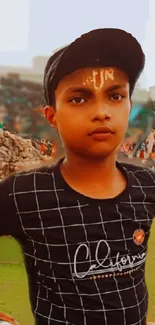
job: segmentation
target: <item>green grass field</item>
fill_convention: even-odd
[[[27,279],[22,256],[19,245],[11,238],[2,237],[0,240],[0,305],[0,310],[7,313],[11,315],[22,325],[34,325],[32,314],[30,308],[28,294],[28,290]],[[155,321],[155,223],[154,223],[149,243],[149,249],[147,262],[146,277],[149,293],[149,307],[148,320]]]
[[[23,261],[22,254],[20,248],[18,244],[15,240],[10,237],[1,237],[0,240],[0,294],[0,311],[2,311],[13,316],[21,325],[34,325],[33,317],[31,311],[29,302],[28,289],[27,278]]]

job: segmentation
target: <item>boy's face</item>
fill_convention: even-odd
[[[83,156],[88,156],[94,158],[101,158],[106,156],[113,152],[115,152],[122,141],[127,128],[131,106],[131,102],[129,94],[129,83],[127,75],[122,71],[117,68],[112,68],[86,68],[78,70],[67,76],[60,82],[56,90],[55,95],[56,107],[46,107],[45,112],[46,117],[53,126],[56,127],[64,143],[67,152],[71,152]]]

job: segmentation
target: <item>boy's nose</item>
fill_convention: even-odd
[[[101,120],[99,121],[110,120],[111,118],[111,113],[110,113],[108,108],[104,106],[100,106],[102,107],[97,107],[95,111],[94,113],[93,111],[92,117],[92,121]]]

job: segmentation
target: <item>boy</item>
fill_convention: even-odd
[[[118,163],[116,159],[117,153],[125,134],[131,109],[131,97],[136,81],[144,67],[145,58],[141,47],[135,38],[124,31],[115,29],[102,29],[92,31],[80,37],[67,47],[60,50],[50,58],[45,69],[44,88],[46,102],[45,115],[51,125],[57,129],[63,141],[65,150],[65,158],[60,160],[56,166],[52,166],[10,177],[0,185],[0,205],[1,209],[0,228],[1,235],[11,235],[18,240],[23,249],[29,282],[30,301],[37,325],[53,325],[57,324],[88,325],[100,324],[105,325],[146,325],[148,302],[148,296],[145,281],[145,265],[147,249],[147,245],[154,213],[155,199],[154,191],[155,185],[155,175],[150,171],[140,167]]]

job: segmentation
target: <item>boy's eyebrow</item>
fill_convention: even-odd
[[[67,92],[78,93],[83,93],[88,94],[92,93],[92,89],[91,88],[81,87],[74,87],[67,89]],[[116,84],[114,85],[113,85],[107,88],[106,91],[107,92],[113,91],[127,87],[126,86],[126,84]]]
[[[118,84],[116,85],[111,86],[105,91],[112,91],[124,88],[126,87],[126,84]]]
[[[73,87],[68,89],[67,88],[67,92],[72,92],[73,93],[77,92],[82,93],[89,94],[93,91],[89,88],[83,87],[74,87],[76,88]]]

